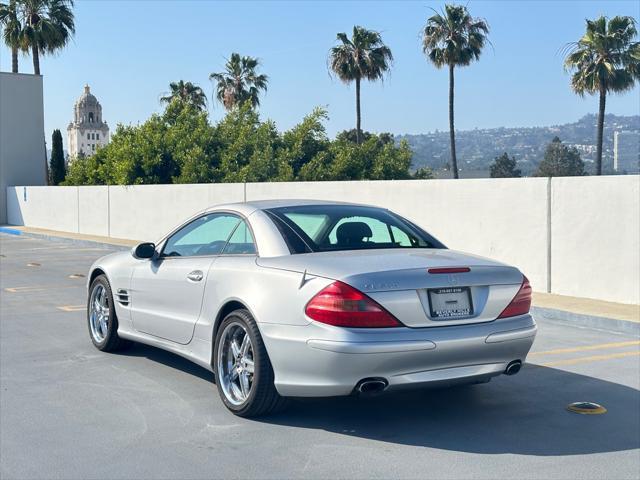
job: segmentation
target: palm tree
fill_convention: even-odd
[[[622,92],[632,89],[636,81],[640,76],[640,43],[634,41],[637,34],[634,18],[626,16],[617,16],[610,19],[602,16],[595,20],[586,20],[586,33],[579,41],[568,45],[569,52],[565,60],[565,68],[574,72],[571,78],[571,87],[578,95],[583,96],[587,93],[592,95],[599,94],[599,108],[597,132],[596,175],[602,175],[602,155],[604,120],[607,92]]]
[[[11,50],[12,54],[12,73],[18,73],[18,54],[21,47],[22,35],[22,25],[20,19],[16,0],[11,0],[7,3],[0,3],[0,24],[3,29],[3,34],[2,34],[4,42]]]
[[[40,76],[40,65],[39,58],[41,54],[52,53],[64,47],[75,32],[73,9],[73,0],[19,0],[24,26],[24,48],[31,51],[35,74]]]
[[[361,80],[365,79],[372,81],[382,79],[384,75],[390,68],[393,58],[391,51],[383,42],[379,32],[371,31],[359,26],[354,26],[351,40],[346,33],[337,33],[337,40],[341,43],[331,48],[329,52],[329,69],[334,72],[341,81],[348,83],[355,81],[356,89],[356,143],[361,143],[362,136],[361,123],[361,105],[360,96]]]
[[[423,51],[437,68],[448,67],[449,71],[449,117],[451,160],[451,166],[454,178],[459,178],[455,146],[454,109],[454,67],[459,66],[467,66],[473,61],[479,59],[482,50],[487,40],[489,26],[485,20],[471,17],[466,7],[457,5],[445,5],[444,12],[436,13],[428,19],[423,32]]]
[[[175,100],[191,105],[198,109],[202,110],[206,108],[207,99],[205,94],[201,88],[191,83],[192,82],[179,81],[170,83],[170,93],[160,98],[160,102],[168,104]]]
[[[266,91],[267,87],[268,79],[267,75],[257,73],[256,70],[260,63],[258,59],[248,56],[241,56],[237,53],[233,53],[227,61],[225,65],[225,72],[211,73],[209,79],[216,82],[216,98],[222,103],[226,110],[230,110],[237,106],[249,101],[254,108],[260,105],[259,97],[260,91]]]

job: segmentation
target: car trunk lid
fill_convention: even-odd
[[[498,317],[516,294],[524,278],[518,269],[485,258],[446,249],[388,249],[353,251],[325,252],[258,259],[258,265],[306,273],[306,277],[319,276],[345,282],[370,296],[408,327],[420,327],[456,325],[491,321]],[[453,267],[466,270],[449,273]]]

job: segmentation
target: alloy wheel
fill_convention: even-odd
[[[109,322],[109,302],[107,290],[104,285],[98,283],[94,288],[91,295],[89,305],[90,310],[89,315],[89,321],[91,333],[94,339],[98,343],[103,342],[107,335]]]
[[[236,321],[226,326],[220,338],[220,343],[218,348],[217,369],[217,378],[228,401],[235,405],[241,405],[248,399],[253,385],[254,371],[254,354],[251,339],[245,327]]]

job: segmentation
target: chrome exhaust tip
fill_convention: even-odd
[[[520,370],[522,366],[522,362],[519,360],[515,360],[511,362],[507,365],[507,366],[504,373],[507,375],[513,375],[517,374]]]
[[[370,378],[368,379],[364,379],[359,382],[356,387],[356,391],[361,395],[367,395],[369,396],[381,393],[388,387],[388,383],[386,379],[380,378]]]

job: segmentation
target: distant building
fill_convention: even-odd
[[[43,91],[43,77],[39,75],[0,72],[0,225],[8,223],[22,225],[24,221],[20,210],[17,189],[7,189],[7,186],[46,185],[47,179],[44,122]],[[24,202],[28,201],[26,188],[20,190],[20,197]]]
[[[616,131],[614,134],[614,170],[621,173],[640,173],[640,132],[626,131]]]
[[[106,122],[102,118],[102,107],[95,96],[91,94],[89,85],[85,85],[84,92],[75,103],[74,110],[74,119],[69,125],[67,129],[68,133],[68,146],[69,158],[72,160],[80,155],[89,156],[95,153],[96,149],[107,144],[109,140],[109,128]]]

